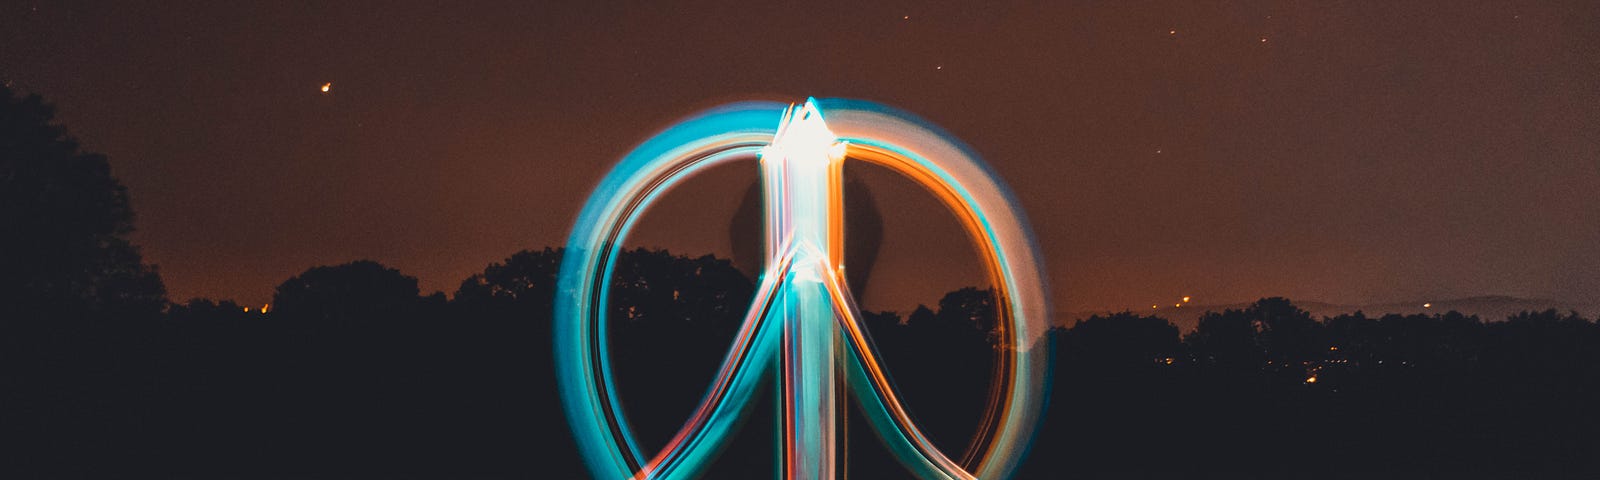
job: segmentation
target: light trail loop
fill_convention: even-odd
[[[1040,260],[1022,212],[999,181],[976,157],[932,126],[880,105],[857,101],[812,99],[801,105],[742,103],[714,110],[675,125],[636,148],[602,182],[580,213],[563,260],[555,309],[556,364],[564,406],[582,454],[597,479],[684,479],[703,473],[749,408],[760,384],[776,370],[783,415],[781,478],[792,480],[831,480],[841,473],[837,417],[843,411],[841,385],[850,387],[873,429],[901,463],[920,477],[942,479],[1007,478],[1014,472],[1026,450],[1042,410],[1047,391],[1049,303]],[[641,452],[615,394],[606,339],[606,304],[614,259],[639,216],[665,191],[694,173],[721,163],[760,157],[766,216],[766,265],[752,305],[703,401],[662,451],[647,457]],[[995,288],[999,313],[994,376],[984,422],[960,460],[947,457],[916,427],[897,395],[844,282],[842,161],[865,160],[902,174],[932,192],[956,215],[982,254],[986,272]]]

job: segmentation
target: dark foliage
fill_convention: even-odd
[[[294,320],[336,323],[376,321],[390,321],[426,318],[428,311],[442,309],[445,299],[442,293],[425,298],[420,297],[417,280],[371,260],[362,260],[341,265],[315,267],[282,283],[277,287],[271,304],[274,312]]]
[[[1589,433],[1600,426],[1600,414],[1593,407],[1600,398],[1600,327],[1578,315],[1531,311],[1502,321],[1486,322],[1456,313],[1369,318],[1359,313],[1315,320],[1282,298],[1268,298],[1245,309],[1206,314],[1181,344],[1164,320],[1127,313],[1085,320],[1060,333],[1055,396],[1046,425],[1034,452],[1051,452],[1052,460],[1034,459],[1027,464],[1024,478],[1052,478],[1056,471],[1069,470],[1097,478],[1164,476],[1316,478],[1590,478],[1600,471],[1600,442]]]
[[[53,124],[54,109],[37,96],[17,97],[10,89],[0,85],[0,321],[22,317],[151,316],[159,313],[165,303],[165,290],[153,266],[143,264],[138,249],[126,239],[133,229],[133,215],[125,188],[112,176],[105,156],[80,150],[78,143],[62,126]]]

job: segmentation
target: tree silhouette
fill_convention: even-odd
[[[503,261],[491,264],[481,273],[473,275],[461,283],[452,302],[459,309],[466,309],[466,313],[481,315],[488,314],[521,316],[531,319],[543,319],[547,321],[553,307],[554,292],[561,263],[563,249],[546,248],[538,251],[530,250],[519,251]]]
[[[1244,311],[1228,309],[1222,312],[1207,312],[1200,317],[1195,330],[1184,337],[1184,341],[1191,347],[1197,361],[1201,365],[1218,367],[1225,370],[1249,371],[1257,369],[1264,363],[1267,354],[1257,340],[1258,326],[1255,317]]]
[[[935,320],[941,328],[964,329],[986,332],[993,332],[996,326],[998,312],[994,290],[966,287],[946,294],[939,300],[939,310]]]
[[[1274,369],[1282,369],[1298,376],[1306,366],[1324,357],[1327,348],[1321,340],[1320,331],[1321,326],[1309,313],[1294,306],[1289,300],[1280,297],[1262,298],[1246,309],[1243,314],[1252,319],[1258,330],[1258,343],[1265,352]]]
[[[905,323],[908,325],[930,325],[936,322],[936,313],[924,305],[918,305],[907,318]]]
[[[216,301],[204,298],[195,298],[184,304],[175,304],[170,306],[168,312],[168,318],[174,321],[185,322],[204,321],[208,322],[235,321],[247,318],[250,314],[245,308],[230,300]]]
[[[126,239],[133,230],[133,216],[125,187],[112,176],[107,159],[102,155],[81,151],[77,141],[61,126],[53,124],[54,108],[36,95],[18,98],[8,87],[0,86],[0,226],[0,302],[0,312],[11,311],[10,320],[25,315],[112,315],[122,318],[156,315],[165,305],[165,289],[154,267],[143,263],[139,250]]]
[[[1082,368],[1111,373],[1121,373],[1129,371],[1171,366],[1182,361],[1182,345],[1179,339],[1179,329],[1165,319],[1125,312],[1103,316],[1095,315],[1077,322],[1064,334],[1060,344],[1067,363]]]
[[[274,314],[307,320],[328,321],[355,321],[412,318],[424,304],[424,298],[420,297],[416,278],[404,275],[397,270],[369,260],[362,260],[340,265],[315,267],[285,281],[277,287],[271,304]],[[437,294],[429,300],[436,303],[443,302],[443,295]]]
[[[126,452],[138,451],[134,433],[147,418],[144,400],[154,394],[153,374],[159,367],[161,313],[166,304],[164,287],[154,267],[144,263],[137,248],[126,239],[134,224],[126,190],[112,175],[105,156],[83,151],[63,126],[53,124],[54,108],[35,95],[23,97],[0,85],[0,372],[0,436],[8,447],[0,459],[0,476],[26,478],[29,471],[60,477],[86,477]]]

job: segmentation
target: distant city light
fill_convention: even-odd
[[[1313,375],[1306,378],[1305,383],[1312,384],[1316,383],[1318,379],[1315,375]]]
[[[1431,308],[1431,303],[1425,303],[1421,306],[1424,308]]]
[[[331,91],[331,83],[325,83],[320,87],[320,91],[324,93],[327,93]]]
[[[1182,302],[1187,303],[1191,301],[1191,297],[1187,296],[1183,296],[1185,297],[1182,297]]]
[[[270,306],[270,304],[264,304],[260,309],[260,313],[264,313],[262,314],[268,313]]]

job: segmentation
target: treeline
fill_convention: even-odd
[[[1281,478],[1589,478],[1600,472],[1600,441],[1591,433],[1600,428],[1600,327],[1576,314],[1542,311],[1489,320],[1458,314],[1368,316],[1360,313],[1317,319],[1281,298],[1267,298],[1245,309],[1205,313],[1194,332],[1180,336],[1176,327],[1159,318],[1128,313],[1085,319],[1058,333],[1057,394],[1036,452],[1053,452],[1061,463],[1030,462],[1028,478],[1050,478],[1049,472],[1070,464],[1071,470],[1123,474],[1144,472],[1228,474]]]
[[[162,313],[119,316],[111,311],[37,310],[3,318],[6,363],[4,425],[18,445],[4,459],[6,470],[48,477],[151,476],[205,478],[305,478],[585,478],[560,407],[552,363],[552,300],[562,252],[546,249],[521,252],[464,281],[452,297],[420,294],[416,279],[371,261],[313,268],[280,284],[268,310],[201,298],[169,306]],[[620,256],[613,281],[610,336],[618,385],[628,414],[647,450],[665,443],[702,396],[750,302],[754,284],[724,259],[678,257],[663,251],[632,250]],[[948,296],[939,311],[920,310],[907,325],[891,314],[869,314],[871,327],[953,339],[926,344],[906,336],[887,335],[881,345],[914,392],[936,407],[954,402],[976,421],[991,348],[965,309],[993,307],[988,292],[970,289]],[[711,476],[729,479],[772,470],[771,424],[760,419],[750,424]],[[952,438],[970,433],[939,422],[929,422],[930,432]],[[943,392],[939,383],[962,379],[972,391]]]
[[[50,476],[145,475],[250,478],[585,478],[560,410],[552,367],[551,304],[561,251],[523,251],[464,281],[452,297],[420,294],[415,279],[369,260],[311,269],[279,285],[269,311],[203,299],[170,306],[162,315],[123,318],[59,318],[7,323],[6,431],[20,441],[10,466]],[[1492,322],[1461,314],[1313,317],[1282,298],[1268,298],[1245,309],[1207,313],[1186,336],[1163,318],[1128,313],[1092,317],[1051,332],[1055,347],[1053,399],[1021,478],[1124,478],[1128,475],[1201,473],[1306,478],[1309,473],[1409,478],[1452,472],[1464,478],[1559,478],[1597,471],[1600,386],[1600,327],[1574,314],[1535,311]],[[612,288],[612,347],[624,408],[646,451],[661,446],[699,401],[748,305],[754,285],[726,260],[633,249],[620,257]],[[870,313],[867,326],[920,426],[952,456],[962,451],[978,423],[989,381],[995,309],[992,292],[968,287],[907,315]],[[710,478],[764,478],[773,468],[771,398],[764,398]],[[905,478],[858,415],[850,430],[851,472],[876,478]]]

